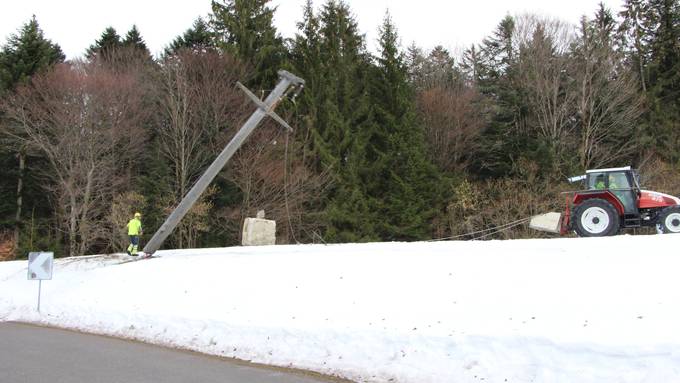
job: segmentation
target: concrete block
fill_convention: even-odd
[[[532,217],[529,225],[531,229],[547,232],[560,234],[561,215],[560,213],[552,212],[549,213]]]
[[[259,218],[246,218],[244,224],[242,236],[242,246],[253,246],[274,245],[276,242],[276,222],[272,220],[268,220]]]

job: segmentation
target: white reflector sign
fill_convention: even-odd
[[[53,260],[54,256],[53,252],[29,252],[28,277],[29,280],[52,280]]]

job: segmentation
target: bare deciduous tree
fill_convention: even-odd
[[[161,65],[157,96],[162,113],[161,120],[157,125],[157,132],[160,140],[162,153],[167,159],[174,174],[172,189],[176,191],[173,199],[167,202],[173,207],[180,201],[200,174],[201,170],[211,162],[222,148],[227,138],[235,133],[246,113],[246,100],[235,86],[236,82],[247,77],[246,67],[231,56],[212,51],[196,52],[187,49],[167,58]],[[181,248],[194,241],[194,231],[182,224],[176,232],[177,245]]]
[[[11,134],[13,139],[43,154],[51,166],[41,172],[63,229],[67,233],[69,254],[73,256],[83,254],[94,243],[108,237],[104,217],[108,212],[112,196],[121,181],[121,167],[133,163],[145,140],[139,134],[141,126],[148,116],[144,110],[143,95],[139,90],[137,77],[131,73],[115,73],[106,68],[80,62],[55,66],[50,72],[35,77],[30,85],[20,88],[2,104],[3,109],[21,130]]]
[[[572,83],[568,75],[569,63],[568,50],[573,40],[573,28],[567,24],[557,20],[543,19],[530,15],[525,15],[518,18],[516,31],[520,54],[518,59],[517,80],[517,88],[522,89],[527,99],[528,113],[527,127],[533,131],[546,143],[550,146],[554,154],[559,158],[574,127],[571,117],[574,93],[570,89]]]
[[[483,98],[475,89],[461,84],[457,86],[443,87],[435,87],[421,91],[417,96],[417,106],[425,127],[426,137],[431,158],[441,169],[450,172],[466,170],[471,157],[475,150],[477,140],[481,134],[487,121],[485,116]]]
[[[576,81],[575,98],[580,137],[578,151],[580,165],[585,169],[615,164],[628,157],[639,148],[639,141],[633,138],[636,132],[636,123],[642,111],[642,100],[634,74],[630,69],[619,66],[621,59],[610,44],[610,36],[597,36],[606,32],[582,19],[579,40],[574,53],[573,75]]]

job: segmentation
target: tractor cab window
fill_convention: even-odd
[[[623,172],[614,172],[609,174],[609,186],[608,184],[609,189],[627,189],[632,188],[625,173]]]
[[[603,190],[607,187],[605,182],[606,178],[606,174],[604,173],[593,173],[589,175],[588,180],[588,190]]]

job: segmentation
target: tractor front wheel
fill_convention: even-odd
[[[663,233],[680,233],[680,206],[673,206],[666,208],[660,212],[657,222],[660,228]]]
[[[615,207],[609,202],[603,199],[593,198],[585,201],[575,207],[573,217],[574,229],[578,236],[583,237],[596,237],[609,236],[617,234],[620,228],[620,217]]]

